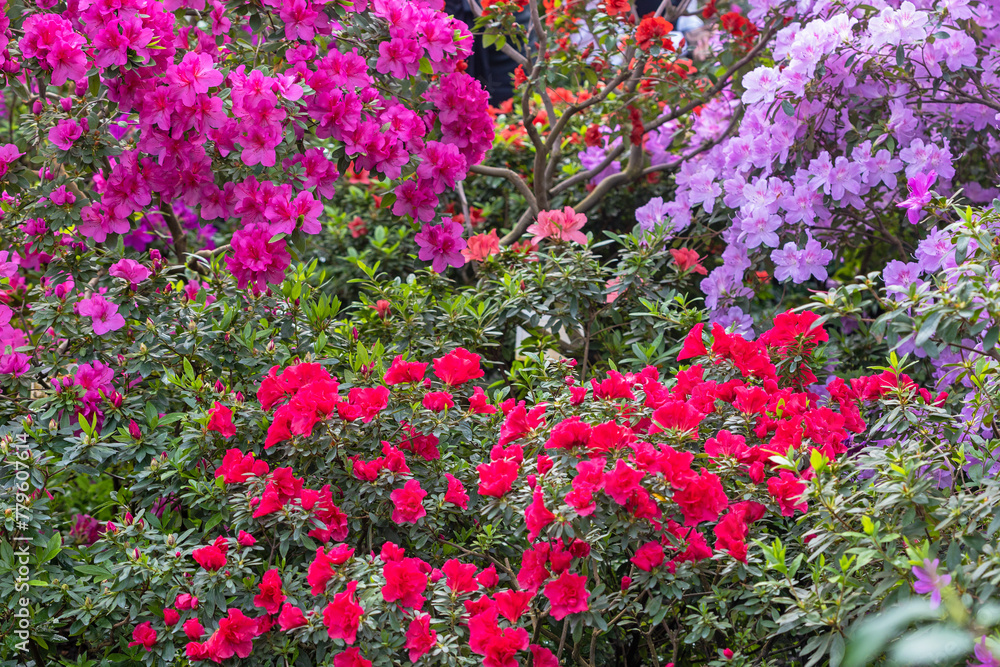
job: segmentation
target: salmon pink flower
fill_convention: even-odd
[[[575,242],[583,245],[587,245],[587,237],[580,231],[587,221],[586,215],[576,213],[572,207],[565,207],[562,211],[554,210],[540,212],[537,217],[537,221],[528,227],[526,232],[533,235],[532,242],[536,244],[543,239],[550,238],[557,241],[570,242]]]

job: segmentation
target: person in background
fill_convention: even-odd
[[[491,46],[484,47],[481,34],[474,34],[473,54],[468,61],[467,72],[481,82],[489,94],[491,106],[498,107],[513,96],[513,73],[518,65],[510,56]],[[468,0],[445,0],[445,11],[466,24],[472,32],[476,17]],[[702,26],[703,22],[696,14],[679,17],[673,35],[675,41]],[[654,13],[659,6],[661,0],[635,0],[636,13],[640,19],[648,14]],[[529,20],[529,12],[525,10],[515,17],[519,23],[526,26]],[[690,51],[691,46],[685,38],[685,52]],[[672,0],[676,5],[679,0]]]
[[[491,106],[496,107],[513,96],[513,74],[517,64],[511,57],[496,48],[483,46],[482,34],[474,34],[473,54],[468,61],[467,72],[481,82],[489,94]],[[472,32],[476,17],[468,0],[445,0],[445,11],[466,24]],[[528,10],[519,13],[516,20],[526,26],[529,19]]]

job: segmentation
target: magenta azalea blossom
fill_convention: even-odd
[[[907,209],[907,216],[910,223],[915,224],[919,221],[922,210],[931,200],[930,187],[935,181],[937,176],[936,171],[932,170],[924,174],[918,174],[908,180],[908,188],[910,196],[905,200],[897,204],[897,207]]]
[[[127,281],[133,288],[150,277],[151,271],[140,263],[132,259],[121,259],[110,267],[109,274]]]
[[[451,217],[442,217],[442,224],[436,225],[425,224],[420,232],[415,236],[415,240],[420,248],[418,258],[424,261],[432,261],[432,269],[439,273],[444,272],[448,266],[460,267],[465,264],[465,259],[461,252],[468,245],[462,237],[462,225],[452,221]]]
[[[986,640],[985,634],[975,647],[974,655],[976,662],[970,662],[968,667],[1000,667],[1000,661],[989,647]]]
[[[913,585],[916,593],[921,594],[930,594],[931,608],[935,609],[941,604],[941,591],[951,583],[951,574],[938,574],[937,569],[939,565],[939,560],[924,559],[923,566],[913,566],[912,571],[916,579]]]
[[[79,314],[91,317],[94,333],[99,336],[120,329],[126,325],[124,317],[118,313],[118,305],[108,301],[102,295],[96,295],[80,302],[77,307]]]
[[[63,119],[50,129],[47,136],[50,142],[63,151],[69,151],[74,142],[82,136],[83,130],[79,124],[75,119]]]

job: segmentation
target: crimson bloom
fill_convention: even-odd
[[[215,402],[209,412],[209,421],[206,428],[209,431],[214,431],[219,433],[225,438],[232,437],[237,432],[232,420],[233,414],[230,408],[216,401]]]
[[[408,627],[406,634],[406,642],[404,647],[409,650],[409,655],[410,661],[415,663],[421,657],[432,649],[436,641],[437,633],[430,628],[430,623],[431,617],[427,614],[415,616]]]
[[[440,358],[434,360],[434,375],[448,385],[454,387],[459,386],[471,380],[482,377],[486,374],[480,367],[480,356],[462,348],[458,348]]]
[[[419,519],[427,514],[422,502],[423,498],[427,496],[427,492],[422,489],[419,482],[411,479],[406,482],[403,489],[397,489],[391,492],[390,497],[395,506],[391,519],[398,524],[407,523],[416,523]]]
[[[282,583],[277,569],[271,569],[266,572],[259,585],[260,593],[255,596],[253,601],[255,606],[263,608],[270,614],[278,613],[282,604],[288,597],[282,592]]]
[[[461,481],[453,475],[446,473],[445,476],[448,482],[448,487],[444,499],[445,502],[453,504],[464,510],[467,509],[469,498]]]
[[[427,584],[427,576],[421,569],[418,563],[422,563],[419,559],[405,558],[399,561],[387,562],[384,567],[383,572],[387,582],[382,588],[383,599],[387,602],[398,602],[400,606],[417,609],[421,608],[425,600],[422,594]]]
[[[557,579],[548,583],[544,588],[544,592],[551,604],[550,614],[556,621],[561,620],[570,614],[583,612],[589,609],[588,600],[589,594],[585,587],[587,579],[585,576],[564,571]]]
[[[210,545],[194,550],[191,555],[197,563],[204,569],[210,571],[215,571],[223,568],[226,564],[226,556],[216,545]]]
[[[323,612],[323,619],[330,638],[335,639],[342,639],[348,644],[354,643],[363,613],[363,609],[354,597],[357,585],[357,581],[353,581],[348,584],[346,590],[334,596]]]
[[[151,651],[157,640],[157,633],[152,627],[150,622],[145,622],[138,625],[134,628],[132,637],[133,641],[129,642],[128,647],[142,645],[147,652]]]
[[[238,609],[229,609],[227,617],[220,620],[218,628],[206,642],[206,649],[209,656],[214,662],[221,662],[235,655],[241,658],[247,658],[253,650],[252,640],[257,634],[257,622],[253,619],[247,617]]]

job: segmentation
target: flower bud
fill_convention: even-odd
[[[79,119],[79,123],[85,133],[89,132],[90,128],[89,127],[89,120],[85,117]]]
[[[221,381],[217,379],[215,382],[214,386],[214,390],[218,393],[225,393],[225,387]]]
[[[32,110],[33,114],[38,115],[42,113],[43,109],[43,103],[39,100],[35,100],[32,105]]]
[[[632,581],[631,577],[627,576],[623,576],[621,582],[621,590],[624,591],[628,589],[631,585]]]
[[[141,440],[142,434],[139,426],[134,420],[130,420],[128,428],[129,433],[131,437],[135,440]]]
[[[72,107],[72,100],[69,98],[60,98],[60,106],[64,112],[69,112]]]
[[[89,84],[88,80],[86,78],[82,78],[82,79],[76,82],[75,93],[76,97],[81,97],[87,92]]]

